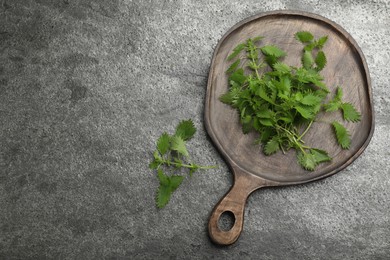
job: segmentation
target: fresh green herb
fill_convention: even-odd
[[[284,153],[290,149],[295,149],[297,153],[297,161],[303,168],[312,171],[321,163],[330,161],[331,158],[326,151],[311,147],[302,140],[320,113],[331,112],[341,110],[344,120],[352,122],[360,122],[360,115],[353,105],[342,101],[342,88],[338,87],[334,98],[326,103],[327,96],[330,92],[320,72],[325,68],[327,61],[323,48],[328,39],[327,35],[316,39],[310,32],[304,31],[295,34],[295,38],[304,44],[301,60],[302,67],[291,66],[282,62],[282,58],[287,55],[285,51],[274,45],[257,46],[256,42],[260,41],[262,37],[247,40],[235,47],[227,59],[233,62],[226,71],[228,75],[229,91],[220,96],[220,101],[229,105],[238,110],[240,122],[244,133],[255,131],[259,133],[256,143],[262,144],[264,153],[270,155],[280,151]],[[336,138],[340,146],[344,149],[348,149],[351,143],[350,135],[346,129],[340,122],[330,122],[333,126]]]
[[[163,170],[178,171],[183,168],[189,169],[190,177],[197,170],[215,168],[215,166],[201,166],[189,161],[189,153],[186,146],[186,141],[190,140],[194,136],[196,129],[192,121],[190,120],[182,120],[176,128],[175,135],[170,135],[164,132],[157,141],[157,147],[153,154],[153,160],[149,165],[149,169],[156,169],[160,185],[157,192],[156,203],[157,207],[162,208],[168,203],[173,192],[179,187],[185,177],[177,174],[165,174]]]
[[[360,121],[361,114],[360,116],[360,114],[351,103],[348,103],[342,102],[342,98],[343,94],[342,89],[338,86],[335,97],[328,103],[324,105],[325,108],[327,112],[331,112],[335,111],[340,110],[342,111],[344,120],[352,122],[356,122]]]

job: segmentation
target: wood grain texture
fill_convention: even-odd
[[[212,240],[216,243],[224,245],[234,243],[241,232],[243,224],[243,213],[246,200],[251,192],[261,187],[299,184],[320,179],[336,173],[350,164],[363,152],[372,137],[374,129],[374,117],[370,79],[367,65],[362,52],[355,41],[343,28],[331,21],[318,15],[299,11],[274,11],[260,14],[249,18],[237,24],[226,33],[217,45],[211,64],[207,88],[205,111],[205,123],[208,134],[232,170],[235,178],[235,183],[232,188],[216,206],[211,215],[209,223],[209,233]],[[273,44],[286,51],[289,55],[282,61],[293,66],[299,66],[303,45],[294,38],[294,34],[299,31],[309,31],[316,37],[328,35],[329,39],[323,50],[326,54],[328,62],[326,67],[321,73],[333,95],[337,86],[342,86],[344,93],[343,101],[352,103],[362,115],[360,123],[348,123],[344,124],[351,133],[352,143],[349,150],[342,150],[337,143],[330,124],[320,123],[314,123],[310,130],[305,136],[304,141],[314,147],[328,151],[329,155],[333,158],[331,162],[321,164],[314,172],[309,172],[300,167],[296,161],[295,151],[291,150],[286,154],[278,153],[271,156],[265,156],[262,152],[261,147],[253,144],[256,134],[252,133],[244,135],[240,127],[237,111],[219,101],[220,95],[227,92],[228,88],[227,76],[225,72],[229,65],[227,58],[235,46],[250,37],[263,36],[262,44]],[[218,228],[218,220],[220,215],[227,210],[232,212],[235,216],[236,220],[232,229],[228,232],[222,231]],[[340,113],[326,113],[318,120],[331,122],[335,119],[342,120]]]

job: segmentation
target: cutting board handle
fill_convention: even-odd
[[[241,169],[237,167],[232,168],[234,175],[234,183],[230,190],[225,195],[217,204],[213,210],[210,217],[208,226],[209,230],[209,235],[212,241],[220,245],[229,245],[234,243],[240,235],[243,228],[245,204],[249,195],[256,189],[266,186],[266,181],[245,172]],[[234,223],[231,229],[227,231],[221,230],[218,224],[221,215],[226,212],[234,215]]]

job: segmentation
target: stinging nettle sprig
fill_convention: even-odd
[[[357,123],[360,119],[360,115],[351,103],[342,102],[342,90],[339,86],[334,98],[326,104],[325,100],[330,91],[323,81],[324,79],[320,73],[328,63],[323,48],[329,37],[325,36],[315,39],[310,32],[302,31],[295,34],[295,38],[304,44],[301,60],[302,67],[289,66],[280,60],[288,54],[275,45],[267,45],[260,47],[256,45],[264,37],[256,37],[236,46],[226,60],[233,62],[227,70],[228,77],[229,91],[220,96],[220,100],[238,110],[240,121],[244,134],[254,130],[260,134],[256,142],[262,144],[264,153],[270,155],[280,151],[285,152],[290,149],[295,149],[297,153],[297,161],[303,168],[312,171],[321,163],[332,160],[326,151],[308,146],[303,139],[320,113],[331,112],[339,110],[343,113],[344,120]],[[339,122],[333,120],[332,124],[337,141],[343,149],[348,149],[351,143],[349,131]]]
[[[157,192],[156,201],[157,207],[162,208],[168,203],[172,194],[180,185],[184,179],[184,176],[177,174],[165,174],[164,171],[169,171],[171,172],[175,170],[179,171],[181,169],[189,169],[189,175],[191,176],[196,171],[202,169],[209,169],[217,167],[215,166],[202,166],[190,161],[189,157],[189,153],[186,146],[186,142],[192,138],[196,132],[196,128],[191,120],[183,120],[178,124],[174,135],[170,135],[165,132],[161,135],[157,141],[156,149],[153,154],[153,159],[149,166],[150,169],[156,169],[160,185]]]

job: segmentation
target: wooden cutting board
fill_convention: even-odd
[[[319,15],[298,11],[274,11],[260,14],[249,18],[237,24],[226,33],[216,47],[210,69],[207,88],[205,111],[205,123],[207,131],[213,142],[230,167],[234,177],[234,185],[215,207],[211,214],[209,222],[209,236],[217,244],[226,245],[234,243],[239,236],[243,227],[244,209],[249,194],[262,187],[300,184],[320,179],[335,174],[353,162],[366,148],[373,134],[374,128],[374,117],[370,79],[367,65],[362,52],[355,41],[343,28],[331,21]],[[311,172],[302,169],[296,162],[295,150],[290,150],[287,154],[279,153],[269,156],[264,155],[260,146],[253,144],[256,137],[256,133],[243,134],[241,128],[237,111],[219,101],[219,97],[228,91],[228,85],[226,71],[230,64],[226,59],[236,45],[251,37],[263,36],[262,45],[273,44],[286,51],[288,55],[282,62],[294,66],[300,66],[300,61],[303,45],[294,38],[294,34],[299,31],[309,31],[317,37],[328,35],[328,41],[323,49],[327,57],[328,62],[325,68],[321,73],[333,96],[337,86],[342,86],[344,94],[343,101],[352,103],[361,114],[361,121],[357,123],[344,123],[351,135],[352,143],[349,150],[342,150],[337,143],[330,124],[314,123],[304,139],[309,145],[328,151],[329,155],[333,158],[331,162],[321,164],[315,171]],[[233,227],[227,231],[221,230],[218,225],[219,218],[223,212],[231,212],[235,219]],[[330,121],[337,119],[342,121],[340,113],[327,113],[319,120]]]

